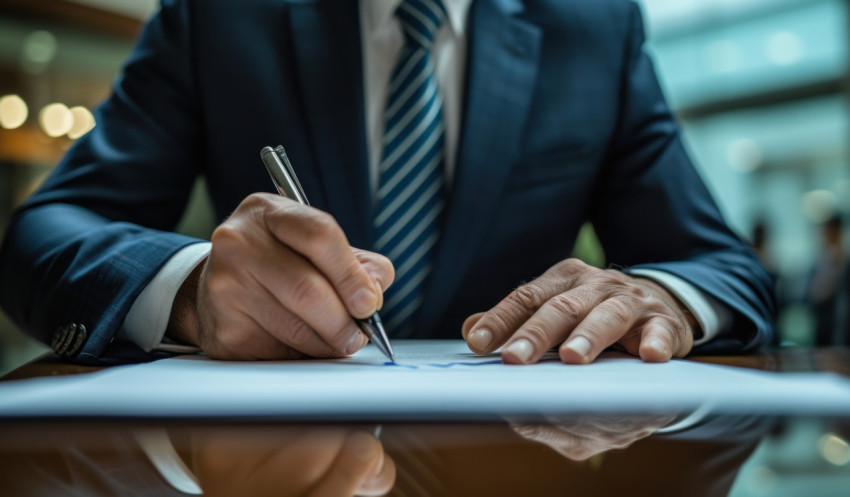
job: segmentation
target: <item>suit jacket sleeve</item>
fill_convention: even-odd
[[[56,328],[75,322],[87,328],[87,340],[71,359],[83,363],[138,361],[147,357],[138,349],[114,338],[136,296],[173,253],[197,240],[169,232],[178,222],[199,167],[197,161],[203,142],[192,63],[191,29],[186,1],[162,0],[162,10],[147,24],[110,97],[95,113],[98,127],[77,142],[43,185],[16,213],[10,226],[0,258],[3,277],[0,284],[0,302],[16,324],[38,339],[49,343]]]
[[[619,122],[593,209],[592,220],[605,250],[608,262],[616,267],[648,268],[672,273],[699,288],[733,310],[734,317],[732,327],[710,342],[695,348],[696,353],[718,353],[751,351],[767,343],[773,332],[775,300],[771,279],[753,251],[729,229],[706,187],[692,165],[683,146],[678,127],[664,99],[649,58],[643,49],[644,37],[640,12],[632,3],[631,32],[623,76]]]

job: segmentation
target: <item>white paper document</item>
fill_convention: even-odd
[[[661,364],[647,364],[623,354],[608,353],[589,366],[562,365],[554,352],[533,366],[504,366],[498,356],[475,356],[461,340],[425,341],[393,341],[398,363],[393,365],[371,345],[347,359],[276,362],[228,362],[211,360],[202,356],[186,356],[145,364],[117,367],[83,375],[0,382],[0,418],[43,417],[127,417],[326,420],[477,420],[510,416],[595,413],[687,412],[702,408],[719,413],[755,413],[775,415],[850,415],[850,380],[831,373],[773,373],[676,360]]]

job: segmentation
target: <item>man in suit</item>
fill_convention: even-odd
[[[197,345],[212,357],[269,359],[350,354],[367,343],[350,316],[365,317],[380,308],[392,336],[447,338],[463,334],[473,352],[488,353],[500,347],[506,363],[533,363],[554,346],[565,363],[587,363],[612,344],[652,362],[695,352],[751,351],[765,343],[772,333],[773,297],[768,277],[751,250],[729,230],[686,154],[647,57],[639,11],[631,1],[415,0],[392,1],[258,0],[250,2],[163,0],[161,10],[147,25],[111,96],[97,112],[98,126],[76,144],[39,191],[16,214],[2,252],[2,303],[15,322],[69,359],[89,364],[144,360],[184,344]],[[205,175],[216,215],[223,221],[209,243],[172,233],[197,175]],[[261,191],[274,191],[256,155],[263,146],[284,143],[314,209]],[[592,221],[612,269],[595,269],[568,257],[580,225]]]

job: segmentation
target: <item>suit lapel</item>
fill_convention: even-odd
[[[314,156],[318,165],[319,184],[323,187],[323,202],[317,202],[317,206],[332,213],[345,231],[352,245],[368,249],[371,242],[371,205],[369,191],[367,160],[359,14],[357,2],[302,1],[290,3],[290,7],[296,70],[301,84],[305,113]]]
[[[519,0],[478,0],[473,3],[470,15],[466,101],[455,177],[443,234],[418,325],[419,330],[431,330],[452,299],[493,219],[492,214],[501,198],[508,170],[520,153],[520,143],[536,80],[541,38],[540,28],[516,17],[524,8]]]

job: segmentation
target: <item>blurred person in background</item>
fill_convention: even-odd
[[[777,294],[777,311],[778,313],[787,305],[788,301],[787,293],[781,284],[779,277],[779,273],[776,268],[771,255],[771,234],[766,219],[760,218],[755,223],[753,229],[751,242],[752,246],[768,273],[773,286]],[[771,346],[779,346],[781,342],[781,338],[779,333],[775,333],[771,341]]]
[[[850,345],[850,290],[850,272],[843,240],[843,220],[837,213],[820,226],[821,243],[820,254],[812,271],[806,289],[806,300],[814,312],[816,324],[815,346]]]

